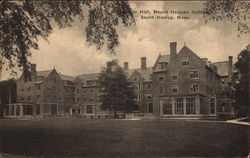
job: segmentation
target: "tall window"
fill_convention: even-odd
[[[190,64],[188,59],[183,60],[181,61],[181,65],[182,67],[186,67],[190,65],[188,64]]]
[[[178,87],[175,85],[173,85],[172,88],[172,93],[174,94],[178,93]]]
[[[168,99],[166,103],[164,104],[163,105],[163,114],[172,114],[172,106],[171,99]]]
[[[199,91],[199,87],[197,83],[193,84],[191,84],[190,88],[190,92],[198,92]]]
[[[200,98],[200,112],[201,114],[205,114],[208,112],[206,111],[207,107],[206,100],[204,98]]]
[[[38,85],[37,88],[39,90],[42,88],[40,87],[42,86]]]
[[[193,70],[195,71],[190,71],[190,78],[193,79],[198,79],[199,78],[199,74],[198,70]]]
[[[162,95],[164,94],[164,88],[163,87],[159,87],[159,94]]]
[[[215,114],[215,98],[211,98],[210,101],[210,114]]]
[[[149,105],[149,111],[147,112],[152,113],[153,113],[153,104],[151,103],[149,103],[148,107]]]
[[[36,113],[38,115],[40,115],[40,104],[37,104]]]
[[[147,84],[147,89],[151,89],[151,85],[149,84]]]
[[[184,114],[184,109],[183,98],[179,98],[175,99],[175,114]]]
[[[93,106],[91,105],[87,105],[86,113],[90,114],[93,113]]]
[[[196,107],[195,98],[187,98],[186,109],[186,114],[195,114],[196,112]]]

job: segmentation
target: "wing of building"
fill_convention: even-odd
[[[234,111],[230,94],[230,89],[227,84],[230,80],[233,70],[233,60],[231,55],[228,59],[229,60],[211,63],[207,58],[201,58],[187,46],[183,46],[177,53],[177,43],[173,41],[170,45],[170,52],[165,55],[159,55],[152,68],[147,66],[146,57],[141,57],[141,68],[129,69],[129,62],[124,62],[124,70],[130,82],[132,83],[136,96],[135,100],[138,106],[134,110],[135,113],[139,113],[145,116],[166,117],[171,118],[176,117],[191,118],[189,117],[200,118],[216,118],[220,116],[234,116]],[[22,74],[17,81],[17,102],[9,104],[5,112],[5,116],[13,117],[26,116],[48,117],[55,116],[77,116],[87,118],[110,118],[111,112],[101,108],[100,96],[101,92],[98,82],[99,73],[82,74],[74,77],[58,73],[55,69],[43,71],[36,71],[36,64],[31,64],[31,75],[27,77]],[[107,65],[112,71],[112,62],[108,62]]]

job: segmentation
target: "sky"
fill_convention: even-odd
[[[117,28],[119,36],[120,45],[117,49],[117,55],[111,55],[105,50],[96,50],[95,46],[86,42],[85,27],[85,22],[74,22],[71,27],[60,29],[55,25],[48,39],[49,42],[39,38],[39,50],[31,50],[32,54],[30,61],[37,64],[37,71],[52,69],[55,67],[58,72],[65,74],[74,76],[86,73],[93,73],[100,72],[101,67],[105,66],[107,61],[114,59],[118,59],[122,67],[123,62],[129,62],[129,68],[136,68],[140,67],[140,58],[144,55],[147,59],[147,66],[152,67],[159,54],[169,54],[169,42],[177,42],[177,51],[179,51],[185,44],[199,56],[202,58],[208,58],[211,62],[228,60],[228,56],[233,56],[235,62],[238,53],[248,45],[250,40],[249,34],[243,34],[238,38],[237,25],[225,21],[219,22],[210,22],[206,24],[202,14],[192,14],[192,11],[198,11],[203,9],[203,2],[199,1],[186,2],[186,1],[179,2],[163,1],[130,1],[130,6],[136,13],[134,14],[136,22],[136,26],[124,27],[121,26]],[[189,14],[180,14],[189,17],[189,19],[177,19],[178,14],[174,13],[164,14],[154,14],[153,10],[164,11],[189,11]],[[155,19],[158,15],[176,18],[174,20],[164,19]],[[154,16],[154,19],[145,19],[141,17]],[[152,13],[140,13],[140,11],[148,11]],[[7,78],[10,76],[5,74],[3,77]]]

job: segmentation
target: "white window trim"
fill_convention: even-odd
[[[172,94],[173,94],[178,94],[178,86],[177,85],[173,85],[172,88]],[[176,87],[177,91],[176,93],[173,92],[173,88],[174,90]]]
[[[200,90],[199,85],[198,83],[192,83],[190,86],[190,90],[189,88],[190,93],[195,93],[199,92],[199,88]],[[198,85],[198,90],[197,91],[193,91],[192,92],[191,87],[195,85]]]
[[[199,79],[200,75],[199,73],[199,69],[193,69],[195,70],[190,70],[189,76],[190,74],[190,79]],[[192,71],[197,71],[198,73],[198,77],[192,78],[191,77],[191,72],[194,72]]]

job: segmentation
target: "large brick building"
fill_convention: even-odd
[[[232,57],[230,56],[228,61],[211,63],[208,59],[197,56],[192,50],[185,46],[177,53],[177,43],[173,41],[170,45],[170,51],[169,55],[159,55],[153,67],[147,67],[146,61],[146,57],[141,57],[141,68],[129,69],[129,62],[124,62],[124,70],[130,82],[132,83],[136,96],[135,100],[138,106],[135,111],[142,114],[153,115],[157,117],[215,117],[223,115],[233,116],[234,112],[231,99],[229,95],[230,91],[227,85],[233,70]],[[103,110],[101,107],[100,96],[101,94],[100,87],[97,81],[99,73],[84,74],[74,77],[65,75],[58,73],[55,69],[46,71],[36,71],[36,66],[32,63],[31,70],[32,74],[27,79],[23,74],[17,81],[17,103],[9,104],[5,116],[77,116],[87,118],[109,118],[113,112]],[[112,69],[111,62],[107,62],[107,67]]]

